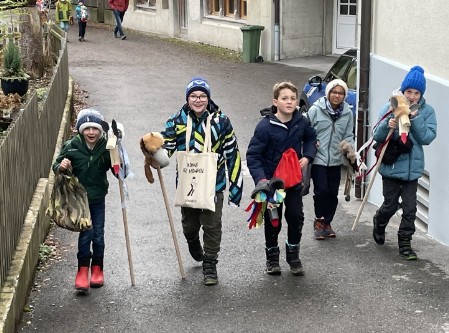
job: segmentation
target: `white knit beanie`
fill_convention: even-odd
[[[329,98],[329,94],[332,89],[337,86],[341,86],[344,89],[345,93],[345,97],[347,96],[348,92],[348,88],[345,82],[340,79],[335,79],[333,80],[327,84],[325,91],[326,97]]]

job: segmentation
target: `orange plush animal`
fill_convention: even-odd
[[[160,166],[155,159],[155,155],[158,150],[160,150],[164,142],[163,136],[158,132],[150,132],[145,135],[141,138],[140,143],[141,149],[145,157],[144,166],[145,175],[149,183],[153,183],[154,179],[153,174],[150,167],[156,167]]]
[[[401,137],[401,141],[405,144],[407,140],[408,133],[411,125],[409,117],[410,112],[416,111],[420,107],[416,104],[409,106],[409,103],[406,97],[402,95],[395,95],[391,97],[390,102],[395,117],[398,121],[399,128],[399,132]]]

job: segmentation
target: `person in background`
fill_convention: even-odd
[[[78,4],[75,9],[77,21],[78,21],[79,33],[79,41],[85,41],[85,34],[87,25],[87,21],[89,16],[89,12],[88,11],[87,6],[84,5],[84,0],[80,0]]]
[[[110,153],[106,148],[106,140],[102,125],[104,118],[99,111],[92,109],[84,109],[78,113],[76,125],[78,134],[66,142],[51,168],[56,173],[71,169],[74,176],[76,176],[87,192],[92,223],[92,229],[80,232],[78,240],[78,269],[75,280],[75,289],[86,292],[90,287],[98,288],[103,286],[104,282],[103,264],[105,244],[104,237],[105,213],[105,197],[108,192],[109,184],[107,178],[107,172],[111,167]],[[89,282],[89,269],[91,265],[91,276]]]
[[[391,218],[399,208],[399,198],[401,198],[400,206],[402,210],[401,220],[397,234],[398,240],[399,253],[405,260],[416,260],[417,256],[411,245],[412,237],[415,231],[415,222],[417,210],[417,189],[418,179],[422,176],[424,169],[424,154],[423,145],[429,145],[437,136],[437,124],[435,112],[432,106],[428,104],[423,96],[426,90],[426,81],[423,68],[419,66],[414,66],[409,71],[401,84],[400,91],[408,100],[410,105],[418,104],[419,108],[409,114],[411,126],[407,137],[413,142],[410,152],[400,154],[393,164],[381,164],[379,172],[382,176],[383,193],[384,201],[373,217],[373,238],[378,245],[383,245],[385,241],[385,230]],[[379,119],[385,118],[378,125],[374,131],[373,137],[375,141],[380,143],[384,142],[390,129],[394,129],[392,139],[394,143],[399,136],[398,123],[391,112],[390,116],[384,117],[390,109],[390,103],[387,103],[380,112]]]
[[[116,38],[120,37],[122,41],[126,39],[126,35],[124,33],[122,28],[122,24],[124,17],[129,5],[129,0],[108,0],[109,7],[113,10],[114,17],[116,22],[116,25],[114,29],[114,37]]]
[[[67,0],[60,0],[56,3],[55,10],[55,21],[67,34],[69,27],[69,23],[70,19],[72,16],[72,7],[71,3]]]
[[[205,285],[214,285],[218,284],[218,278],[216,266],[222,238],[222,214],[224,197],[223,193],[226,187],[226,176],[228,177],[229,187],[229,204],[239,206],[242,196],[243,178],[241,168],[241,157],[237,143],[237,139],[230,120],[211,99],[211,91],[208,82],[200,77],[194,77],[188,84],[185,91],[186,102],[179,111],[170,117],[165,124],[165,130],[161,133],[165,140],[164,146],[170,157],[177,151],[185,151],[188,144],[191,152],[201,153],[204,145],[206,124],[207,118],[211,115],[211,139],[212,151],[218,155],[217,160],[216,192],[215,203],[215,212],[209,210],[181,207],[183,233],[187,241],[190,254],[194,260],[203,263],[203,277]],[[186,138],[186,129],[188,116],[192,121],[192,133],[190,138]],[[204,251],[201,245],[199,232],[202,227],[203,233],[203,239]]]
[[[301,168],[312,162],[316,153],[316,137],[315,132],[308,119],[301,114],[297,107],[298,103],[298,89],[290,82],[281,82],[274,85],[273,90],[273,105],[270,113],[261,112],[265,115],[256,126],[253,136],[250,141],[246,156],[248,168],[256,186],[255,191],[264,188],[267,181],[271,181],[284,152],[290,148],[295,150]],[[266,261],[266,273],[272,275],[281,274],[279,259],[280,252],[278,242],[278,237],[281,230],[282,212],[285,207],[284,216],[288,226],[286,245],[286,260],[293,275],[305,275],[299,255],[304,219],[302,195],[302,182],[287,189],[283,204],[276,208],[267,208],[264,214],[264,225]],[[270,217],[270,209],[277,209],[278,223],[273,223]]]
[[[310,108],[307,113],[313,127],[315,128],[317,137],[317,154],[313,162],[311,173],[314,189],[314,197],[313,195],[315,213],[314,226],[314,238],[318,240],[323,240],[329,237],[336,237],[336,233],[331,226],[338,204],[338,193],[341,177],[341,166],[343,163],[342,155],[340,149],[340,143],[344,140],[354,148],[353,125],[353,115],[348,103],[344,101],[348,92],[348,88],[345,82],[339,79],[335,79],[328,83],[325,90],[325,95],[316,101]]]

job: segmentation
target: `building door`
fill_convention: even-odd
[[[356,35],[357,13],[357,0],[334,0],[334,24],[333,53],[339,54],[343,53],[348,49],[356,47]]]

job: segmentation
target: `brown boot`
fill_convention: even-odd
[[[86,292],[89,288],[89,281],[88,277],[89,273],[89,267],[87,266],[79,266],[75,281],[75,287],[77,290]]]
[[[336,234],[332,228],[330,224],[324,224],[324,235],[325,237],[334,238],[336,237]]]

